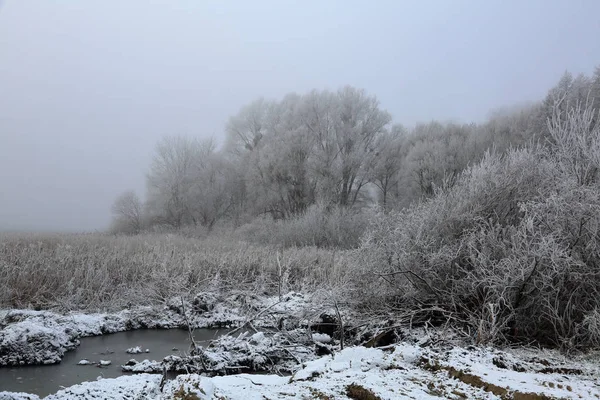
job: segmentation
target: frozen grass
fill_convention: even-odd
[[[287,219],[275,220],[269,217],[255,219],[251,222],[242,226],[235,231],[235,236],[254,243],[271,244],[285,247],[304,246],[315,246],[323,248],[351,249],[360,247],[360,240],[369,224],[369,220],[374,216],[372,210],[359,210],[355,209],[347,210],[336,207],[329,209],[321,205],[314,205],[302,213]]]
[[[105,308],[118,309],[133,305],[140,305],[160,302],[172,296],[204,290],[251,290],[256,292],[276,294],[280,290],[314,290],[324,287],[345,285],[348,254],[310,247],[280,249],[215,237],[199,240],[170,234],[160,235],[119,236],[100,234],[67,235],[63,234],[0,235],[0,308],[20,308],[29,307],[41,309],[56,308],[86,310]]]

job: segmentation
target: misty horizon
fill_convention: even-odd
[[[303,94],[313,90],[335,90],[346,85],[363,89],[380,100],[380,108],[391,113],[392,122],[408,126],[431,121],[482,122],[496,109],[540,101],[567,69],[574,75],[591,73],[598,63],[600,27],[597,17],[600,4],[594,1],[516,2],[433,1],[423,4],[382,1],[373,6],[361,1],[306,2],[299,6],[273,2],[156,2],[134,1],[123,3],[100,1],[78,3],[3,1],[0,5],[0,188],[0,231],[100,231],[109,227],[111,204],[120,193],[130,189],[145,195],[145,177],[157,142],[167,135],[186,135],[203,139],[213,137],[222,144],[226,122],[244,106],[258,98],[279,100],[288,92]]]

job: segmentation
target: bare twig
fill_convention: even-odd
[[[334,299],[334,304],[336,312],[337,317],[339,322],[340,330],[340,350],[344,350],[344,338],[345,334],[344,329],[344,325],[339,311],[338,304],[336,299]]]
[[[262,310],[258,313],[252,317],[248,319],[240,326],[229,332],[229,336],[237,332],[242,329],[247,325],[251,323],[254,320],[259,317],[267,311],[275,306],[280,303],[282,302],[280,301],[277,302]]]
[[[278,267],[278,290],[279,300],[281,303],[282,299],[282,283],[283,285],[282,278],[283,272],[280,260],[279,251],[277,251],[276,256],[277,263]]]
[[[193,334],[194,330],[189,320],[185,311],[185,306],[183,296],[181,296],[182,313],[188,328],[188,333],[190,341],[191,353],[193,355],[199,355],[200,348],[195,341]],[[200,357],[202,364],[203,369],[206,370],[206,365],[205,365],[203,357]]]

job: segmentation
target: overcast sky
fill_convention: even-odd
[[[111,203],[118,194],[132,187],[143,196],[145,174],[156,140],[169,133],[221,137],[226,119],[256,97],[278,98],[290,91],[303,92],[351,84],[377,96],[396,121],[408,125],[433,119],[463,121],[482,120],[492,108],[540,99],[565,71],[591,73],[600,60],[600,0],[497,0],[384,1],[188,0],[140,1],[5,0],[0,7],[0,230],[82,231],[107,228]]]

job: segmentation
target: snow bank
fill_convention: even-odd
[[[215,395],[214,391],[215,389],[214,384],[208,379],[195,374],[191,374],[189,375],[180,375],[173,380],[168,382],[163,389],[162,398],[192,398],[200,400],[213,400]],[[183,397],[187,395],[188,397]]]
[[[129,376],[122,376],[118,378],[110,379],[102,379],[91,382],[85,382],[59,391],[55,394],[46,397],[45,400],[59,400],[90,399],[90,398],[103,399],[123,400],[128,399],[156,399],[161,398],[160,383],[162,377],[158,375],[146,374]]]
[[[201,399],[227,398],[248,400],[270,398],[342,398],[353,391],[368,392],[382,399],[414,398],[419,399],[493,399],[521,397],[532,398],[600,398],[600,360],[567,359],[556,353],[530,350],[508,351],[451,345],[446,341],[423,335],[381,348],[351,347],[331,355],[316,358],[315,348],[333,350],[331,334],[292,328],[311,324],[315,316],[325,315],[308,296],[292,293],[282,298],[236,294],[224,299],[212,294],[200,294],[191,303],[172,298],[162,308],[143,307],[114,314],[78,314],[62,315],[49,312],[21,310],[0,313],[0,365],[44,364],[58,362],[65,351],[77,346],[80,337],[141,328],[167,328],[184,327],[188,320],[192,327],[243,326],[247,328],[279,325],[289,329],[270,333],[243,333],[219,337],[205,348],[199,347],[188,357],[168,356],[161,361],[147,360],[131,360],[121,368],[137,375],[87,382],[64,389],[48,398],[52,399],[103,398],[137,398],[158,399],[183,398],[187,395]],[[160,390],[163,369],[186,373],[169,382]],[[38,399],[32,394],[0,392],[0,399]],[[292,376],[240,374],[240,372],[292,372]],[[131,348],[128,352],[139,353],[142,348]],[[214,377],[199,376],[198,371]]]
[[[62,326],[54,314],[46,312],[22,311],[7,314],[0,325],[5,327],[0,332],[0,366],[5,365],[50,364],[59,362],[66,351],[75,347],[79,344],[76,333],[65,326]]]
[[[39,400],[39,397],[37,395],[19,392],[0,392],[0,400]]]
[[[47,311],[13,310],[4,314],[4,318],[0,322],[0,366],[6,365],[51,364],[59,362],[66,351],[74,348],[79,345],[79,338],[142,328],[176,328],[182,326],[182,318],[174,313],[149,307],[143,307],[133,310],[127,310],[114,314],[71,314],[63,315]]]
[[[350,392],[367,392],[382,399],[506,399],[520,398],[535,399],[591,399],[600,397],[598,378],[600,374],[600,361],[579,359],[569,361],[557,355],[550,356],[539,352],[528,354],[517,352],[454,346],[422,347],[417,343],[402,343],[382,349],[351,347],[332,355],[305,362],[297,372],[291,376],[240,374],[227,376],[207,377],[194,374],[181,375],[170,381],[160,390],[161,375],[143,374],[83,383],[60,391],[49,399],[106,398],[133,398],[162,399],[185,398],[242,400],[328,398],[344,398]],[[269,338],[265,335],[253,335],[248,342],[264,343]],[[27,399],[21,394],[5,394],[0,394],[0,399]]]
[[[337,354],[305,363],[304,367],[290,378],[273,375],[252,375],[244,374],[221,377],[208,378],[195,375],[185,375],[178,377],[179,381],[194,383],[185,387],[187,393],[201,397],[202,392],[211,393],[216,398],[255,400],[267,398],[284,398],[295,399],[318,398],[343,398],[351,385],[358,385],[383,399],[398,399],[402,398],[433,399],[439,400],[440,396],[432,393],[424,381],[430,377],[428,372],[420,370],[416,365],[412,365],[403,360],[400,352],[386,353],[380,350],[357,347],[346,349]],[[172,398],[178,385],[174,383],[164,389],[163,398]],[[449,393],[448,398],[459,398]]]

